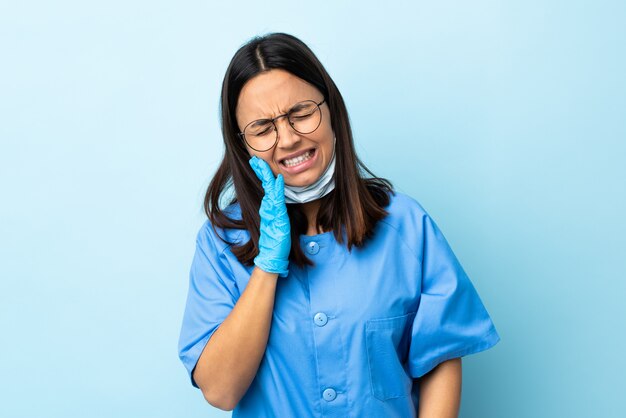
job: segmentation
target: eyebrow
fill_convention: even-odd
[[[305,106],[300,103],[313,99],[304,99],[299,101],[292,105],[292,107],[286,112],[281,113],[280,115],[288,114],[290,112],[298,109],[303,107]],[[261,119],[256,119],[250,122],[250,123],[255,122],[255,125],[271,120],[273,118],[259,118]]]
[[[265,124],[271,120],[272,119],[267,118],[265,119],[257,119],[250,122],[249,124],[253,126],[256,126]]]

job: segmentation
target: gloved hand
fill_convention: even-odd
[[[265,192],[259,209],[260,221],[259,253],[254,260],[254,264],[266,272],[278,273],[280,277],[286,277],[288,273],[289,257],[291,246],[290,222],[285,202],[284,191],[284,180],[281,173],[275,179],[270,167],[263,159],[254,156],[248,161],[257,176],[262,182],[262,186]]]

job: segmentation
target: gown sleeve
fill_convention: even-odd
[[[225,250],[214,243],[220,239],[215,236],[211,225],[206,223],[197,234],[195,252],[190,270],[188,292],[178,345],[178,355],[187,370],[191,383],[194,387],[199,388],[193,377],[193,371],[202,352],[208,341],[234,307],[237,299],[238,291],[232,272],[222,257]]]
[[[426,215],[422,217],[423,231],[421,285],[420,301],[412,324],[408,363],[410,377],[420,378],[439,364],[447,360],[483,351],[495,345],[500,339],[495,327],[476,290],[457,259],[442,233],[430,216]]]

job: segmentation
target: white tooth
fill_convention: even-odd
[[[285,165],[290,166],[292,166],[297,165],[310,158],[311,157],[311,153],[309,150],[300,156],[287,160],[284,161]]]

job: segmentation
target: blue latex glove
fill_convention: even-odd
[[[259,253],[254,260],[254,264],[266,272],[278,273],[280,277],[286,277],[288,273],[289,257],[291,246],[290,222],[285,202],[284,191],[284,180],[281,173],[275,178],[267,162],[254,156],[248,161],[257,176],[261,181],[265,193],[259,209],[260,219]]]

